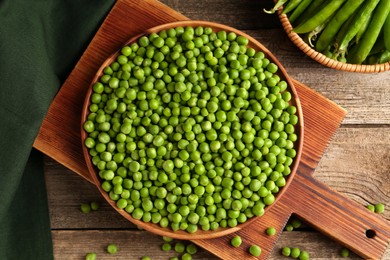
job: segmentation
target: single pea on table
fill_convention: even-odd
[[[240,236],[236,236],[232,238],[231,241],[231,245],[234,247],[238,247],[242,244],[242,240]]]
[[[257,245],[253,245],[251,246],[250,246],[249,250],[250,254],[256,257],[259,257],[261,254],[261,248]]]
[[[109,254],[116,254],[118,250],[118,249],[117,245],[113,244],[109,244],[106,249]]]

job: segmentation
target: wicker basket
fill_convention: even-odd
[[[376,73],[390,70],[390,62],[385,63],[381,64],[371,65],[365,65],[346,63],[340,62],[336,60],[329,58],[323,54],[315,50],[311,47],[296,33],[292,31],[293,28],[286,14],[281,14],[281,10],[279,9],[278,15],[282,25],[288,36],[293,43],[306,54],[313,59],[323,65],[334,69],[352,72],[371,73]]]

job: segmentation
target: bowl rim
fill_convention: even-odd
[[[298,34],[293,31],[293,27],[288,18],[287,14],[282,14],[283,8],[277,10],[278,16],[284,30],[291,41],[302,51],[311,58],[321,64],[328,67],[338,70],[346,71],[350,72],[367,73],[377,73],[386,71],[390,70],[390,62],[379,64],[371,65],[346,63],[335,60],[328,57],[322,53],[317,51],[304,41]]]
[[[89,172],[93,180],[99,191],[108,203],[121,215],[134,224],[148,231],[161,236],[166,236],[177,239],[191,240],[194,239],[209,239],[224,236],[238,231],[261,218],[261,216],[255,216],[240,224],[235,227],[218,228],[217,230],[213,230],[204,231],[200,229],[194,233],[190,233],[181,230],[177,231],[173,231],[170,227],[163,228],[158,225],[151,222],[145,222],[135,219],[123,209],[116,207],[115,201],[110,199],[108,193],[102,189],[101,184],[102,182],[98,176],[96,168],[92,163],[91,156],[88,149],[85,147],[84,142],[87,137],[87,134],[83,127],[89,113],[90,97],[93,91],[92,89],[93,85],[101,76],[105,67],[113,62],[120,53],[121,48],[128,45],[143,36],[166,29],[178,27],[184,27],[188,26],[195,27],[197,26],[210,27],[215,31],[223,30],[229,32],[234,32],[245,37],[249,40],[248,47],[252,47],[257,51],[262,51],[265,55],[265,57],[269,59],[278,66],[278,75],[282,76],[281,79],[285,80],[288,85],[288,89],[292,95],[291,103],[297,107],[298,124],[295,126],[298,139],[294,147],[297,152],[291,167],[291,172],[287,179],[286,185],[275,195],[275,201],[270,205],[265,207],[264,211],[264,215],[275,205],[284,194],[293,180],[300,162],[303,147],[304,133],[304,122],[302,109],[299,97],[292,80],[280,62],[266,47],[249,35],[237,29],[223,24],[200,20],[192,20],[188,21],[181,21],[166,23],[150,28],[126,41],[119,49],[108,57],[102,64],[97,71],[90,84],[86,93],[82,110],[81,123],[81,142],[84,158]]]

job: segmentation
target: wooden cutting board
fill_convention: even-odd
[[[246,259],[251,257],[247,251],[251,244],[257,244],[261,246],[263,252],[260,258],[265,259],[271,252],[279,236],[291,214],[295,214],[314,227],[365,258],[374,259],[380,259],[390,242],[390,223],[380,216],[369,211],[364,207],[334,191],[322,183],[315,180],[312,175],[329,141],[339,126],[346,113],[343,109],[297,81],[294,81],[302,106],[305,125],[305,134],[304,145],[300,164],[296,175],[285,193],[266,214],[251,225],[231,235],[219,238],[193,241],[207,250],[224,259]],[[157,1],[151,0],[118,0],[54,100],[42,125],[34,144],[36,148],[91,182],[92,180],[87,169],[82,152],[80,132],[81,113],[85,95],[93,77],[100,66],[108,56],[121,47],[127,40],[149,28],[165,23],[189,19]],[[243,239],[243,245],[239,248],[230,247],[229,241],[235,234],[239,234]],[[275,227],[278,232],[275,236],[265,236],[265,229],[271,226]]]

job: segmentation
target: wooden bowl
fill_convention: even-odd
[[[292,42],[302,51],[311,58],[316,61],[325,66],[335,69],[344,71],[366,73],[376,73],[390,70],[390,62],[388,62],[381,64],[370,65],[345,63],[332,59],[328,57],[322,53],[315,50],[302,39],[300,35],[292,31],[293,27],[290,22],[286,14],[282,14],[283,9],[281,7],[278,11],[278,16],[285,31]]]
[[[177,239],[191,240],[194,239],[206,239],[220,237],[237,231],[257,220],[262,217],[253,217],[244,223],[232,228],[222,228],[212,231],[204,231],[199,229],[197,232],[191,234],[183,230],[175,231],[169,228],[163,228],[156,224],[148,223],[132,218],[132,216],[124,210],[117,207],[114,201],[110,199],[107,193],[101,187],[102,182],[99,177],[97,170],[91,161],[91,157],[87,149],[84,145],[84,141],[87,137],[87,133],[83,130],[83,125],[86,120],[88,113],[88,108],[90,104],[90,97],[92,93],[92,86],[103,74],[104,68],[112,63],[120,53],[120,49],[108,58],[102,65],[97,72],[90,85],[86,96],[82,112],[81,129],[81,135],[83,152],[88,169],[96,185],[100,192],[110,205],[119,213],[134,224],[158,235],[171,237]],[[301,156],[303,141],[303,116],[299,99],[297,93],[291,80],[283,67],[273,54],[262,45],[250,36],[236,29],[220,24],[204,21],[181,21],[161,25],[147,30],[143,33],[132,38],[122,46],[128,45],[139,39],[141,36],[148,35],[153,32],[159,32],[170,28],[191,26],[193,27],[200,26],[212,28],[216,32],[222,30],[229,32],[234,32],[238,35],[242,35],[249,39],[248,46],[253,48],[257,51],[262,51],[268,59],[279,67],[277,74],[280,76],[281,80],[285,80],[288,84],[288,89],[292,95],[291,104],[297,106],[297,115],[300,121],[296,126],[296,132],[298,139],[295,144],[297,154],[291,167],[291,173],[287,180],[286,186],[282,188],[276,196],[274,204],[265,207],[265,214],[267,214],[268,209],[272,207],[285,192],[296,172]]]

